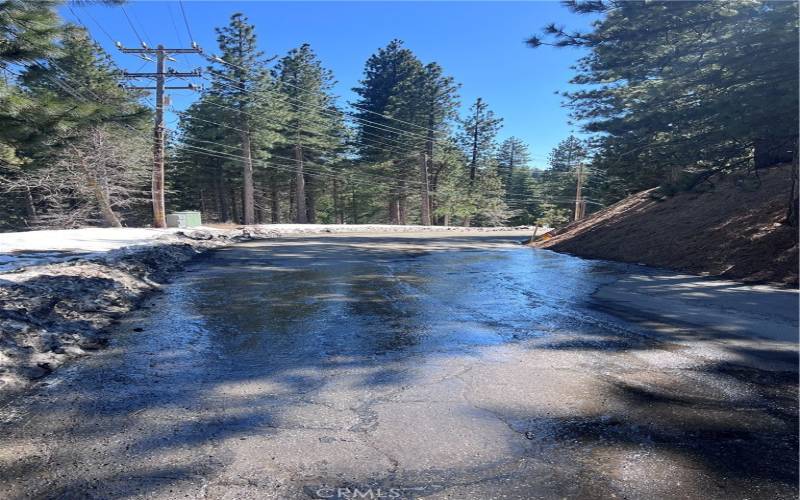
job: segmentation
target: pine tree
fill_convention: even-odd
[[[343,114],[336,106],[332,88],[335,83],[331,72],[323,67],[308,43],[300,47],[292,50],[282,58],[276,68],[277,81],[280,91],[287,103],[288,111],[283,129],[283,142],[290,147],[295,160],[294,197],[296,223],[316,222],[316,210],[317,192],[321,187],[317,177],[310,176],[306,170],[310,162],[318,171],[335,160],[336,156],[342,152],[345,136]]]
[[[562,210],[566,213],[574,208],[578,167],[579,164],[585,164],[587,160],[587,152],[584,143],[575,136],[571,135],[556,146],[549,155],[549,168],[541,174],[541,186],[543,198],[551,205],[553,210]],[[553,220],[558,219],[554,215]]]
[[[224,101],[215,88],[206,91],[180,115],[179,130],[173,159],[168,163],[169,167],[167,178],[172,193],[170,202],[179,207],[195,209],[201,207],[205,218],[225,222],[232,219],[232,206],[236,204],[236,199],[230,197],[230,187],[232,179],[238,178],[242,164],[230,155],[237,155],[240,148],[240,139],[236,130],[224,126],[230,118],[227,108],[220,108]]]
[[[794,2],[736,0],[699,2],[624,2],[595,0],[566,2],[571,11],[602,16],[588,33],[570,32],[553,24],[544,31],[549,43],[560,47],[585,47],[589,53],[579,61],[573,83],[586,86],[565,95],[576,119],[583,123],[587,131],[597,133],[598,167],[618,178],[623,187],[617,193],[667,184],[676,185],[684,174],[712,171],[757,168],[780,161],[789,161],[797,149],[798,125],[798,3]],[[535,47],[544,42],[535,36],[528,42]]]
[[[496,147],[496,137],[501,127],[502,118],[496,118],[493,112],[488,108],[488,104],[479,97],[470,108],[468,116],[461,121],[461,130],[459,139],[463,152],[467,159],[469,178],[469,187],[473,188],[480,174],[485,174],[494,168],[494,158]],[[464,226],[470,226],[470,218],[466,217],[463,221]]]
[[[14,65],[23,65],[35,60],[54,55],[57,49],[56,39],[61,33],[60,21],[55,9],[60,2],[50,1],[33,2],[18,0],[11,0],[0,3],[0,62],[4,67],[4,78],[0,79],[0,177],[13,179],[20,175],[20,170],[29,160],[16,149],[21,135],[18,129],[35,108],[35,103],[17,86],[8,69]],[[0,199],[0,213],[4,214],[0,219],[0,228],[5,227],[15,228],[25,224],[36,216],[32,195],[28,189],[23,192],[6,192]]]
[[[441,145],[451,132],[451,124],[457,117],[457,109],[459,104],[457,91],[459,86],[452,77],[445,76],[442,68],[437,63],[428,63],[424,68],[421,74],[420,91],[421,113],[424,118],[424,132],[426,136],[425,147],[425,158],[427,162],[420,174],[420,181],[424,189],[434,193],[437,189],[435,165],[436,156],[442,152]],[[430,215],[435,208],[434,199],[425,195],[421,201],[423,214],[421,222],[424,225],[432,223]]]
[[[226,106],[234,110],[226,121],[239,130],[240,152],[242,163],[242,220],[244,224],[253,224],[255,219],[254,179],[252,133],[253,129],[252,116],[259,106],[258,98],[256,93],[260,84],[269,76],[263,60],[263,53],[258,49],[254,27],[242,13],[236,13],[231,16],[228,26],[215,29],[222,59],[228,64],[223,64],[219,70],[214,72],[215,89],[219,94]]]
[[[147,186],[141,179],[148,171],[140,167],[147,164],[148,150],[138,147],[147,135],[144,126],[150,112],[137,102],[137,95],[132,95],[119,87],[119,70],[104,51],[90,39],[84,29],[69,25],[62,28],[59,49],[41,61],[28,61],[19,79],[19,87],[6,92],[0,121],[4,126],[6,144],[14,150],[16,170],[4,172],[6,188],[24,194],[27,224],[52,224],[67,226],[101,222],[107,225],[119,226],[124,215],[119,211],[131,209]]]
[[[470,108],[468,117],[462,121],[462,129],[460,140],[465,153],[468,158],[470,183],[474,181],[479,170],[486,167],[489,160],[493,157],[496,146],[496,137],[502,125],[502,118],[496,118],[493,112],[488,108],[488,104],[479,97]]]
[[[40,0],[33,2],[22,0],[7,0],[0,4],[0,30],[2,34],[0,44],[0,62],[7,63],[24,63],[30,60],[36,60],[53,54],[57,51],[56,39],[61,33],[61,22],[55,10],[62,2],[51,0]]]
[[[116,123],[143,126],[150,112],[136,100],[141,94],[130,93],[119,86],[119,79],[121,72],[104,50],[92,40],[83,28],[69,26],[64,30],[58,55],[43,62],[27,66],[21,76],[20,85],[33,105],[24,116],[18,117],[17,138],[27,145],[29,156],[33,157],[47,151],[45,145],[56,146],[68,142],[71,137],[90,127],[106,123]]]
[[[497,153],[497,160],[498,176],[502,179],[508,193],[515,170],[521,168],[527,168],[530,161],[530,156],[527,145],[521,140],[515,137],[511,137],[502,142]]]
[[[409,49],[403,47],[403,42],[393,39],[386,47],[380,49],[367,60],[361,85],[353,89],[360,98],[353,104],[357,111],[353,114],[358,121],[356,132],[356,149],[363,163],[376,173],[397,179],[388,189],[389,222],[405,224],[407,220],[408,183],[418,177],[419,152],[424,150],[425,134],[419,127],[425,120],[416,86],[422,77],[423,65]]]

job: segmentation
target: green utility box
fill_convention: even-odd
[[[167,215],[166,218],[167,226],[177,228],[187,228],[196,227],[201,225],[201,214],[197,211],[179,211]]]

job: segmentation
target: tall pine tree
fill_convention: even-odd
[[[342,151],[345,138],[343,115],[336,106],[332,88],[335,83],[331,72],[323,67],[308,43],[292,50],[280,60],[276,68],[277,81],[280,91],[286,102],[288,111],[283,129],[283,142],[290,151],[283,150],[285,155],[293,155],[295,163],[294,188],[295,221],[299,223],[316,223],[316,205],[318,191],[322,188],[318,179],[307,171],[309,163],[314,165],[317,171],[332,163]]]

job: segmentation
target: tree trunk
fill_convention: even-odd
[[[26,186],[25,191],[25,202],[26,214],[29,220],[30,221],[34,220],[37,216],[36,208],[34,202],[32,192],[30,188]]]
[[[97,202],[104,220],[108,226],[115,227],[123,227],[119,219],[112,209],[108,195],[94,180],[90,178],[89,184],[95,194]]]
[[[333,182],[332,191],[334,210],[334,220],[336,224],[343,224],[344,222],[343,211],[341,205],[341,201],[339,193],[339,182],[338,178],[334,177]]]
[[[355,187],[353,187],[352,192],[352,210],[353,224],[358,224],[358,218],[357,203],[356,192]]]
[[[398,223],[401,225],[407,225],[407,206],[408,205],[407,200],[408,197],[406,189],[405,181],[401,180],[399,183],[398,212]]]
[[[236,191],[232,186],[230,192],[231,210],[231,218],[234,223],[241,223],[241,219],[239,217],[239,212],[237,202],[237,198]]]
[[[218,174],[215,180],[215,195],[216,199],[218,216],[220,222],[227,222],[229,219],[228,208],[225,197],[225,191],[224,187],[225,181],[224,171],[220,162],[216,164]]]
[[[469,216],[465,216],[462,222],[462,226],[465,227],[470,227],[470,218]]]
[[[397,194],[391,194],[389,202],[389,216],[390,224],[399,224],[400,217],[399,214],[399,200]]]
[[[308,222],[307,215],[306,205],[305,182],[303,170],[303,153],[302,148],[298,143],[294,148],[296,165],[295,186],[295,201],[296,205],[295,220],[296,223],[304,224]]]
[[[99,183],[82,158],[80,164],[83,171],[86,176],[86,182],[93,193],[104,221],[109,227],[123,227],[119,219],[112,209],[108,193]]]
[[[312,177],[305,175],[306,195],[306,201],[307,221],[312,224],[315,224],[317,220],[316,217],[316,195],[314,181]]]
[[[431,225],[430,202],[429,196],[428,167],[428,155],[425,153],[420,153],[420,178],[421,186],[420,190],[421,196],[421,224],[427,226]]]
[[[443,217],[443,225],[446,227],[450,225],[450,218],[449,214],[445,214]]]
[[[473,183],[476,177],[477,162],[478,150],[478,130],[479,116],[476,115],[476,121],[473,132],[472,151],[470,166],[470,185]]]
[[[296,220],[296,214],[295,191],[295,179],[291,177],[289,184],[289,220],[293,222]]]
[[[254,214],[254,192],[253,169],[250,142],[250,133],[245,124],[243,131],[241,132],[243,164],[243,194],[242,198],[243,212],[243,224],[248,225],[253,224],[255,219]],[[240,123],[246,123],[243,119]]]
[[[273,173],[270,177],[270,208],[271,222],[274,224],[278,224],[280,220],[280,209],[278,197],[278,191],[277,182]]]

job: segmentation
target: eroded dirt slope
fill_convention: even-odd
[[[712,177],[713,188],[704,192],[684,192],[660,201],[654,198],[654,189],[638,193],[561,230],[551,239],[534,243],[539,247],[586,257],[637,263],[729,278],[747,282],[767,282],[796,285],[798,281],[798,230],[781,223],[785,216],[791,183],[791,167],[786,165],[759,172],[760,183],[750,179],[744,184],[731,176]]]

